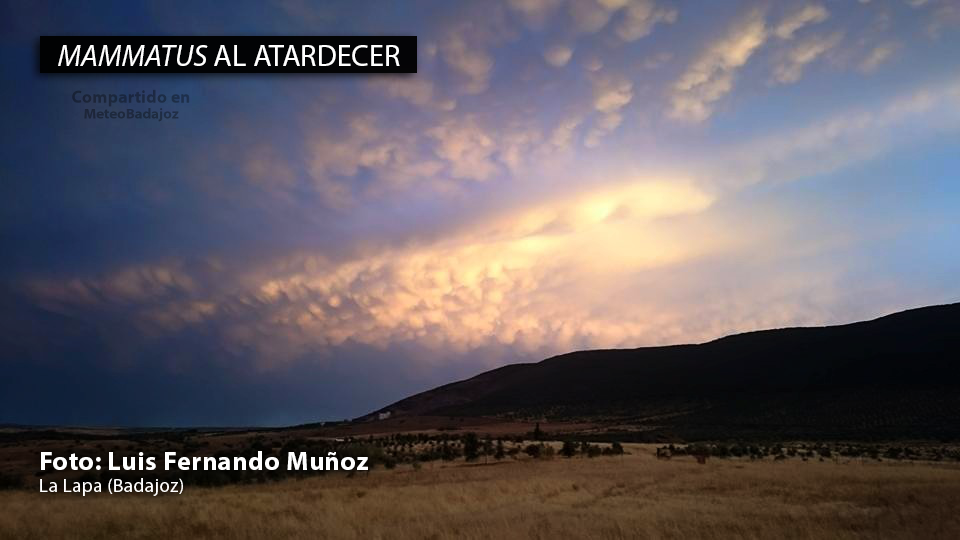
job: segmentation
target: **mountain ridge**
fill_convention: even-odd
[[[645,428],[690,431],[691,426],[735,433],[761,425],[788,430],[802,426],[870,435],[892,430],[932,436],[953,436],[960,422],[960,365],[951,359],[960,357],[960,302],[911,309],[868,320],[832,326],[778,328],[734,334],[702,343],[635,348],[574,351],[531,363],[510,364],[410,396],[362,418],[368,420],[388,411],[393,416],[444,415],[475,415],[630,421]]]

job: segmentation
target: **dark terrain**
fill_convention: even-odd
[[[497,416],[518,419],[543,419],[598,423],[619,440],[698,439],[819,439],[874,440],[915,439],[956,440],[960,435],[960,303],[909,310],[870,321],[830,327],[776,329],[734,335],[702,344],[618,350],[581,351],[557,356],[537,363],[510,365],[409,397],[376,412],[391,412],[391,420],[407,417]]]

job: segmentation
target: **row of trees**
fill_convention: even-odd
[[[665,450],[671,455],[692,455],[711,456],[721,458],[739,458],[762,459],[766,458],[781,459],[789,458],[814,459],[855,458],[910,460],[960,460],[960,449],[947,447],[931,446],[912,447],[908,446],[889,446],[873,444],[844,444],[806,443],[785,445],[777,443],[764,444],[724,443],[711,444],[705,443],[686,445],[667,445],[657,450]]]

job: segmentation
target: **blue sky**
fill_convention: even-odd
[[[481,2],[316,2],[291,0],[268,3],[127,2],[119,5],[42,2],[5,3],[0,53],[3,103],[0,300],[3,328],[0,422],[144,425],[281,424],[357,416],[412,393],[506,363],[535,360],[574,349],[696,342],[751,329],[850,322],[917,306],[960,301],[960,68],[960,4],[952,0],[697,2],[662,0],[493,0]],[[35,38],[58,34],[229,35],[417,34],[419,73],[411,76],[51,76],[34,72]],[[188,93],[176,122],[90,121],[69,97],[74,93]]]

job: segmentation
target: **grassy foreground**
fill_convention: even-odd
[[[960,538],[960,470],[957,466],[902,462],[873,462],[712,460],[701,466],[688,457],[658,462],[649,447],[628,446],[629,456],[515,461],[485,464],[426,465],[421,471],[402,466],[392,471],[379,470],[352,478],[330,476],[260,485],[203,489],[187,486],[182,496],[147,497],[132,495],[82,497],[26,491],[0,493],[0,537],[7,538],[402,538],[855,538]]]

